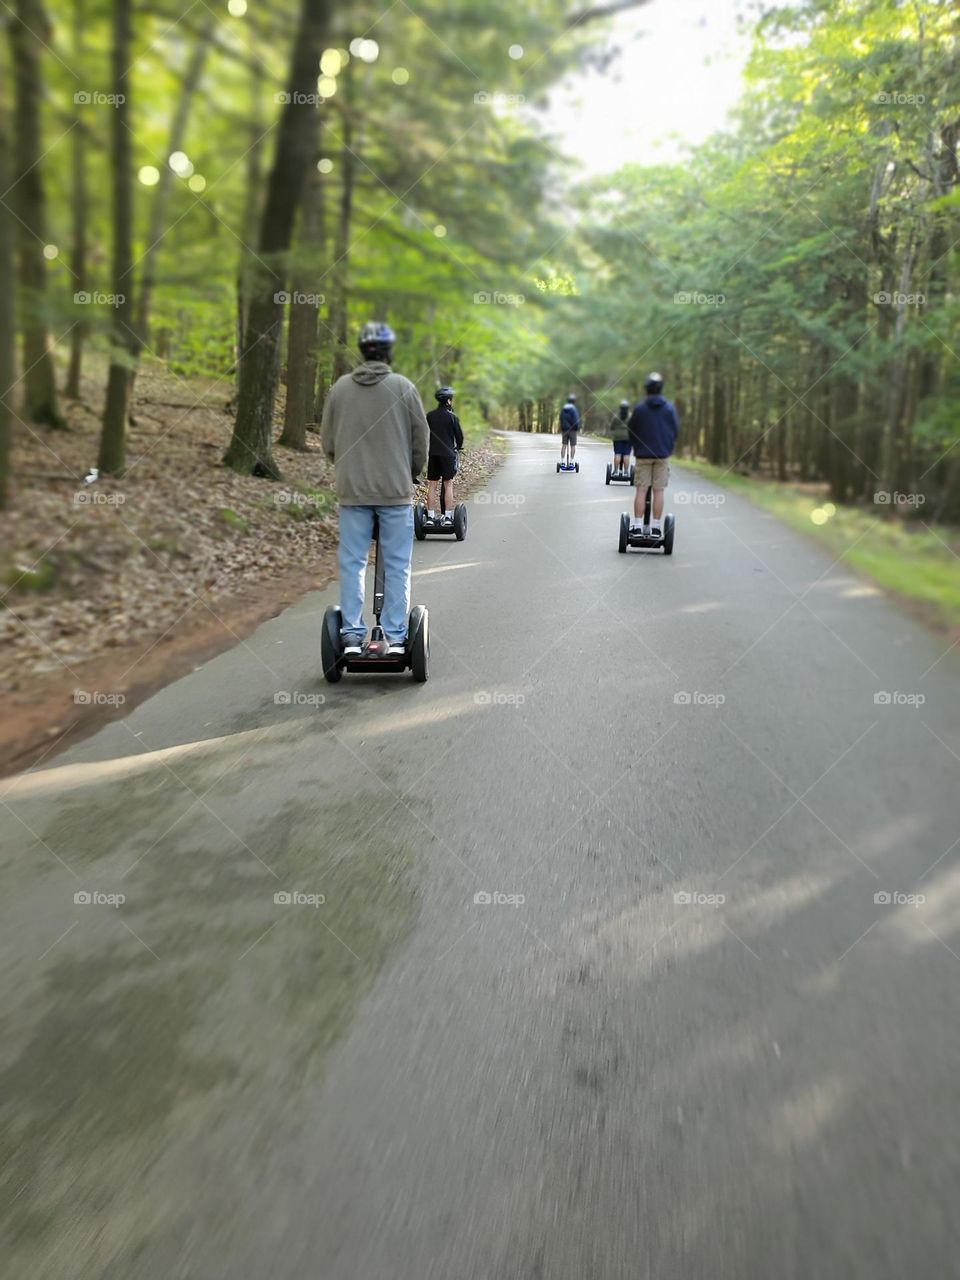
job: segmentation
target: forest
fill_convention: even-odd
[[[623,4],[571,12],[567,4],[340,5],[324,0],[262,10],[242,0],[187,9],[23,0],[5,10],[0,109],[0,266],[9,281],[0,318],[0,500],[10,500],[12,438],[23,431],[56,438],[90,368],[100,383],[99,473],[122,475],[129,447],[132,387],[143,363],[158,362],[178,379],[214,378],[226,394],[232,421],[222,460],[238,472],[278,478],[275,444],[302,450],[330,382],[352,364],[354,332],[366,316],[386,315],[401,337],[405,365],[423,389],[453,381],[481,423],[552,430],[565,391],[580,390],[588,424],[599,429],[621,395],[636,397],[647,364],[664,368],[685,423],[684,450],[718,463],[827,482],[835,502],[869,501],[876,490],[922,493],[939,519],[960,519],[957,393],[958,11],[939,0],[818,0],[759,8],[745,94],[733,124],[673,166],[627,156],[620,172],[583,184],[537,125],[534,109],[565,71],[608,56],[604,18]]]

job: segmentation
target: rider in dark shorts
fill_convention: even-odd
[[[452,409],[454,394],[453,388],[445,386],[438,389],[436,393],[438,407],[427,414],[430,436],[427,477],[428,481],[428,518],[435,520],[439,506],[439,484],[443,482],[444,518],[446,523],[452,523],[454,506],[453,481],[458,469],[458,450],[462,449],[464,441],[463,433],[459,419]]]
[[[561,435],[561,463],[573,463],[575,455],[580,423],[580,416],[576,404],[576,396],[571,393],[561,411],[560,419]]]

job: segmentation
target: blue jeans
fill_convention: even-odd
[[[411,571],[413,543],[413,505],[392,506],[340,506],[339,564],[343,636],[363,639],[367,629],[363,619],[366,570],[375,514],[380,518],[380,552],[385,568],[384,603],[381,624],[389,643],[406,643],[410,603]]]

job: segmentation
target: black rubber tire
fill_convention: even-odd
[[[609,486],[611,482],[612,470],[612,466],[609,462],[606,467],[606,479],[605,483]]]
[[[663,529],[663,549],[665,555],[672,555],[674,546],[675,528],[674,516],[672,514],[665,517]]]
[[[416,540],[421,541],[425,540],[426,534],[423,525],[425,514],[425,507],[421,504],[414,505],[414,531]]]
[[[579,462],[575,462],[574,467],[575,472],[578,473],[580,468]]]
[[[556,468],[557,473],[560,473],[561,469],[561,465],[558,461]]]
[[[416,682],[425,683],[429,676],[429,626],[428,611],[425,606],[417,605],[410,612],[408,624],[408,637],[409,659],[413,677]]]
[[[464,503],[460,503],[455,506],[454,510],[453,523],[454,531],[457,541],[462,541],[465,539],[467,530],[467,508]]]
[[[343,677],[340,665],[342,615],[340,609],[334,606],[328,606],[323,615],[321,638],[321,661],[324,677],[330,683],[337,683]]]
[[[626,553],[628,545],[630,520],[629,514],[625,512],[621,514],[619,538],[619,553]]]
[[[629,481],[632,487],[635,483],[635,465],[631,465],[629,472]]]

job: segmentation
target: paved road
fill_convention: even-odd
[[[765,514],[682,471],[675,476],[676,555],[616,554],[618,514],[629,493],[602,485],[605,450],[585,444],[580,475],[555,474],[556,443],[517,436],[493,486],[472,501],[469,539],[417,546],[415,592],[433,616],[432,681],[348,678],[331,690],[318,681],[318,618],[330,594],[311,596],[230,651],[43,769],[0,784],[5,890],[1,900],[4,1275],[167,1280],[620,1280],[942,1280],[960,1275],[960,1027],[959,662],[828,556]],[[880,903],[875,894],[925,896]]]

